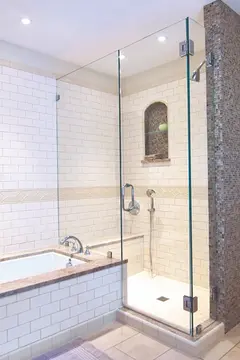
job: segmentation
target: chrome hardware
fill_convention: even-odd
[[[85,255],[90,255],[90,250],[89,246],[86,246],[86,248],[84,254]]]
[[[132,184],[127,183],[123,186],[122,191],[122,206],[124,211],[128,212],[132,215],[137,215],[140,211],[140,204],[135,200],[134,193],[134,188]],[[128,208],[125,207],[125,188],[128,188],[131,187],[131,200],[129,203]]]
[[[183,309],[186,311],[194,313],[198,311],[198,297],[192,297],[184,295],[183,298]]]
[[[66,269],[67,268],[74,266],[72,265],[72,261],[70,257],[66,265]]]
[[[70,244],[71,242],[72,246],[71,251],[75,253],[83,253],[84,251],[82,243],[77,237],[71,235],[66,237],[62,240],[60,240],[60,244],[62,245],[66,243]],[[77,247],[76,245],[77,243]]]
[[[202,325],[200,324],[196,326],[196,335],[200,335],[202,332]]]
[[[151,198],[151,206],[148,210],[150,213],[155,212],[154,201],[154,194],[156,194],[155,190],[151,189],[147,189],[146,194],[147,196]]]
[[[186,40],[185,40],[179,43],[179,56],[182,57],[187,56],[188,54],[193,56],[194,54],[194,42],[190,39],[189,38],[189,43],[188,45]]]
[[[108,251],[107,254],[107,258],[112,259],[112,251]]]
[[[75,245],[74,243],[71,249],[71,252],[75,253],[75,251],[76,253],[78,249],[77,248]]]
[[[211,51],[208,55],[207,53],[206,59],[203,60],[195,71],[192,73],[191,80],[196,82],[200,82],[200,72],[202,67],[206,64],[206,67],[212,67],[214,64],[214,56],[212,52]]]

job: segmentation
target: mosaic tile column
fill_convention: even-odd
[[[218,0],[204,7],[204,14],[206,33],[206,54],[212,52],[214,56],[214,66],[207,69],[207,108],[208,130],[208,161],[209,183],[209,228],[210,236],[209,240],[210,252],[210,287],[217,287],[217,300],[211,298],[210,305],[211,318],[224,322],[226,332],[240,322],[240,16],[220,0]]]

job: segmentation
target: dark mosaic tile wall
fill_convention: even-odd
[[[209,241],[210,251],[210,287],[217,286],[218,290],[217,302],[211,298],[211,317],[224,322],[226,332],[240,322],[240,16],[221,1],[217,0],[204,8],[204,14],[206,33],[206,54],[213,52],[215,61],[213,68],[207,68],[207,103],[208,137],[209,200],[209,217],[210,237]]]

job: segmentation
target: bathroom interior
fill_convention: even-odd
[[[69,253],[80,252],[83,260],[112,258],[117,260],[117,266],[126,259],[126,282],[121,281],[121,297],[116,298],[113,305],[117,308],[123,307],[165,326],[171,330],[194,337],[212,325],[217,318],[210,316],[210,298],[212,306],[216,299],[210,290],[209,231],[209,205],[207,99],[206,71],[213,71],[212,54],[205,51],[205,26],[188,17],[84,66],[64,70],[64,66],[56,66],[54,77],[45,62],[45,68],[38,67],[38,53],[31,52],[32,63],[22,60],[20,47],[1,41],[2,50],[0,71],[1,123],[1,148],[0,279],[0,300],[12,302],[13,292],[11,285],[14,279],[14,289],[19,278],[32,277],[64,267],[69,256],[51,263],[50,249],[60,248]],[[38,258],[39,263],[46,261],[46,267],[29,274],[28,262],[13,266],[16,258],[27,259],[40,251],[43,258]],[[21,345],[19,341],[11,348],[0,352],[0,359],[23,346],[32,345],[31,340]],[[81,264],[70,255],[70,267]]]
[[[194,72],[205,58],[205,29],[193,20],[189,20],[189,37],[194,43],[194,54],[190,58],[191,87],[190,91],[191,114],[187,114],[187,70],[186,57],[179,54],[179,44],[186,39],[186,21],[184,20],[157,32],[119,51],[119,69],[117,51],[57,80],[57,93],[60,99],[57,103],[58,144],[59,224],[59,239],[73,233],[92,249],[103,254],[112,251],[113,257],[122,258],[128,259],[128,287],[124,302],[125,306],[189,333],[191,321],[193,326],[209,323],[209,285],[208,214],[207,136],[206,97],[205,64],[198,72],[200,79],[194,79]],[[188,295],[191,286],[194,297],[198,297],[198,311],[190,317],[190,313],[183,309],[183,296]],[[192,204],[191,209],[192,235],[189,239],[189,178],[191,178]],[[191,172],[188,168],[188,148],[190,141],[188,130],[188,116],[191,117]],[[84,87],[70,83],[84,78],[92,87],[86,83]],[[189,240],[191,242],[191,261]]]

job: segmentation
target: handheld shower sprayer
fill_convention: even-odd
[[[156,194],[155,190],[151,189],[147,189],[146,194],[150,199],[151,197],[151,208],[147,210],[150,212],[154,212],[155,211],[154,204],[154,194]]]
[[[155,211],[154,204],[154,195],[156,194],[155,190],[151,189],[147,189],[146,194],[151,200],[151,204],[149,209],[148,210],[150,214],[150,225],[149,244],[149,251],[150,269],[151,275],[153,278],[153,252],[152,254],[153,249],[152,247],[153,243],[153,239],[154,221],[154,215]]]

